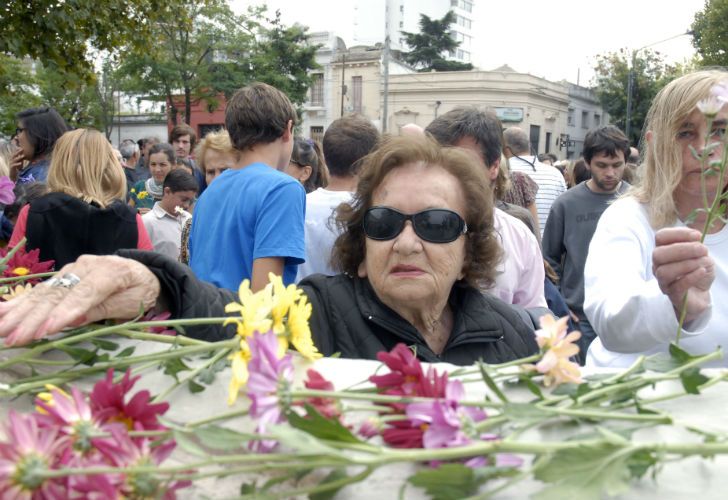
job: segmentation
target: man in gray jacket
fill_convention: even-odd
[[[605,126],[590,131],[585,138],[583,154],[592,177],[561,195],[552,205],[543,236],[542,243],[544,256],[559,276],[561,293],[570,309],[578,318],[578,327],[582,334],[580,342],[581,360],[585,359],[587,348],[596,335],[583,312],[584,292],[584,268],[591,240],[600,217],[612,201],[627,190],[629,184],[622,179],[630,149],[628,140],[620,130],[613,126]]]

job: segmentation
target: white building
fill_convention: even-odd
[[[387,34],[390,39],[390,47],[394,50],[409,50],[405,43],[402,31],[414,33],[419,32],[420,14],[424,14],[433,19],[440,19],[450,10],[454,11],[457,20],[451,26],[451,34],[454,39],[461,43],[457,50],[449,55],[451,59],[466,63],[471,62],[473,42],[473,0],[355,0],[354,7],[353,45],[371,45],[384,42]]]
[[[584,139],[588,130],[609,124],[609,118],[592,89],[569,83],[563,82],[568,88],[569,100],[566,131],[568,143],[564,145],[564,156],[569,159],[576,159],[582,155]]]

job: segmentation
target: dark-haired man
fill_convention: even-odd
[[[589,344],[596,336],[583,311],[584,293],[584,268],[591,240],[600,217],[607,207],[616,197],[625,192],[629,185],[622,178],[630,152],[629,142],[624,134],[615,126],[605,126],[589,131],[585,138],[583,155],[591,175],[590,179],[574,187],[556,199],[551,208],[542,241],[544,256],[559,276],[561,291],[570,309],[579,319],[578,328],[583,333],[580,341],[581,357],[584,361]]]
[[[299,266],[297,281],[316,273],[331,275],[336,274],[330,263],[333,246],[338,233],[331,218],[336,207],[342,203],[350,201],[357,186],[359,169],[362,159],[375,148],[379,140],[379,132],[369,120],[360,115],[350,115],[334,121],[328,128],[323,139],[323,151],[330,176],[329,184],[324,188],[317,189],[306,196],[306,219],[305,223],[306,255],[306,262]]]
[[[290,161],[294,141],[293,128],[296,118],[296,111],[286,95],[268,84],[254,83],[237,91],[227,104],[225,120],[230,139],[239,156],[234,167],[223,172],[203,193],[197,203],[189,241],[190,265],[198,277],[220,287],[237,290],[242,280],[249,279],[253,291],[262,290],[269,281],[269,272],[282,277],[285,284],[294,283],[298,267],[305,259],[304,217],[305,209],[305,192],[302,184],[282,171]]]

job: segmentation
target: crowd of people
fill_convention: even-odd
[[[243,280],[248,279],[254,292],[267,286],[270,272],[300,286],[314,307],[310,325],[315,343],[322,354],[369,359],[401,342],[414,347],[421,360],[468,364],[480,359],[496,364],[537,352],[533,333],[543,313],[570,317],[570,328],[582,331],[579,361],[597,366],[627,366],[640,354],[667,351],[685,306],[684,346],[701,353],[724,343],[718,327],[726,313],[715,299],[728,289],[728,230],[719,218],[701,242],[704,203],[722,195],[726,186],[717,184],[719,176],[705,176],[699,157],[721,158],[723,137],[727,110],[708,123],[696,105],[728,77],[723,71],[698,71],[669,82],[652,102],[640,153],[614,125],[601,126],[587,132],[580,160],[572,161],[532,151],[527,132],[517,127],[504,128],[492,110],[457,106],[423,127],[408,125],[397,135],[382,135],[369,120],[354,114],[331,122],[321,143],[295,135],[296,111],[284,93],[261,82],[240,89],[227,103],[225,127],[198,140],[194,129],[184,124],[171,129],[167,144],[155,138],[123,141],[116,152],[101,133],[86,129],[71,130],[51,107],[20,112],[13,141],[3,146],[8,177],[16,184],[17,203],[4,209],[10,247],[23,243],[55,263],[67,286],[43,284],[0,306],[0,334],[8,345],[20,345],[76,324],[103,319],[136,317],[141,302],[146,309],[167,310],[175,317],[221,316]],[[186,334],[211,341],[232,336],[231,326],[203,325],[189,328]]]

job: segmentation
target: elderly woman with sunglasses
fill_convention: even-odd
[[[477,287],[491,282],[501,252],[493,231],[493,207],[484,173],[466,153],[453,148],[442,148],[426,137],[402,137],[389,140],[366,160],[353,203],[339,206],[337,219],[345,230],[336,243],[334,260],[344,273],[336,276],[313,275],[299,283],[313,304],[311,328],[316,345],[325,356],[340,352],[343,357],[372,359],[401,341],[415,348],[418,357],[426,361],[468,364],[480,359],[493,363],[516,359],[538,351],[532,331],[506,303],[480,293]],[[41,286],[11,302],[0,305],[0,336],[7,336],[6,343],[21,344],[71,325],[112,317],[129,318],[138,315],[140,301],[146,308],[163,307],[177,317],[222,316],[225,304],[236,299],[233,293],[199,282],[186,267],[158,255],[125,250],[119,254],[132,258],[85,256],[59,273],[72,281],[72,288]],[[233,335],[232,327],[202,326],[187,329],[188,335],[213,340]]]

